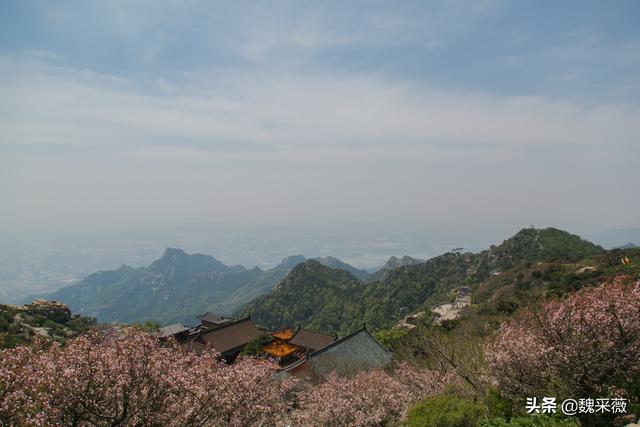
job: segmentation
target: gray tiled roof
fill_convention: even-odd
[[[157,336],[161,338],[166,338],[189,330],[189,328],[181,324],[175,324],[167,326],[160,328],[157,332]]]
[[[217,314],[212,312],[208,312],[198,318],[202,321],[203,321],[214,324],[220,324],[228,322],[234,320],[225,317],[222,315]]]
[[[291,344],[309,349],[315,351],[323,348],[335,341],[338,338],[334,335],[330,335],[302,328],[298,328],[295,334],[288,342]]]
[[[391,361],[392,357],[391,353],[382,347],[368,331],[363,327],[344,337],[337,340],[321,349],[310,354],[307,359],[295,363],[287,367],[282,371],[292,373],[305,367],[311,368],[316,376],[325,377],[332,372],[345,376],[352,375],[360,371],[383,367]]]
[[[245,318],[205,332],[201,336],[203,341],[221,354],[233,350],[240,348],[259,336],[260,332],[256,325],[252,322],[250,318]]]

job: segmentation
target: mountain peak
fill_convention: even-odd
[[[558,260],[572,261],[601,253],[605,250],[601,247],[581,238],[580,236],[552,227],[541,229],[531,227],[522,229],[498,246],[493,246],[489,251],[493,260],[492,262],[502,268],[509,268],[519,263],[528,262]]]
[[[187,257],[189,256],[186,252],[181,249],[176,248],[172,248],[168,247],[170,248],[166,248],[161,258],[161,259],[177,257]]]
[[[613,249],[633,249],[638,248],[638,246],[631,242],[629,242],[625,244],[617,247]]]
[[[407,255],[405,255],[400,258],[395,256],[391,256],[385,264],[382,269],[387,270],[392,270],[404,266],[418,264],[425,261],[419,259],[413,258]]]
[[[407,255],[405,255],[400,258],[395,256],[391,256],[383,266],[372,274],[370,276],[368,280],[371,281],[379,280],[383,278],[390,272],[396,269],[407,266],[419,264],[425,262],[425,260],[413,258]]]
[[[328,301],[336,301],[341,303],[351,299],[366,285],[347,271],[329,267],[316,260],[311,259],[299,264],[267,294],[248,304],[242,311],[242,315],[252,314],[251,317],[261,324],[272,329],[278,329],[286,325],[293,325],[300,324],[311,329],[335,332],[340,330],[340,315],[332,315],[314,322],[307,322],[308,314],[318,311]],[[285,316],[280,315],[286,312]]]
[[[365,270],[359,269],[349,264],[344,262],[337,258],[330,256],[325,257],[317,257],[312,259],[317,261],[324,265],[332,268],[336,268],[344,270],[349,272],[353,275],[360,280],[365,281],[369,278],[370,274]]]
[[[332,268],[332,267],[322,264],[319,260],[315,259],[309,259],[295,266],[291,273],[293,273],[310,269],[328,269]]]
[[[306,261],[306,258],[302,255],[295,255],[284,258],[281,262],[277,267],[278,269],[278,267],[290,270],[294,268],[298,265]]]
[[[150,272],[164,274],[180,272],[191,273],[226,272],[232,269],[211,256],[196,253],[190,255],[181,249],[173,248],[167,248],[164,252],[161,258],[153,262],[149,268]]]

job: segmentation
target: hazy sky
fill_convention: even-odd
[[[310,228],[320,233],[357,228],[371,234],[416,230],[489,231],[503,237],[528,224],[557,226],[577,232],[640,226],[640,143],[640,1],[469,1],[367,2],[59,1],[0,1],[0,235],[108,233],[119,236],[136,229],[176,229],[187,224],[214,224],[243,232],[260,226]]]

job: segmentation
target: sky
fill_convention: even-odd
[[[0,1],[0,234],[14,238],[125,238],[141,233],[168,244],[201,237],[240,240],[263,235],[282,239],[367,240],[366,246],[393,245],[402,238],[416,248],[425,235],[480,236],[498,242],[525,226],[554,226],[580,233],[640,226],[638,186],[640,175],[640,1],[448,1],[222,2],[192,0],[62,1]]]

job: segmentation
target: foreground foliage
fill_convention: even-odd
[[[324,383],[307,388],[301,396],[300,403],[302,410],[294,414],[296,425],[315,426],[363,426],[394,425],[405,417],[407,409],[421,399],[439,392],[445,385],[457,381],[452,373],[444,374],[429,370],[417,370],[407,365],[402,364],[391,372],[376,370],[361,373],[351,378],[344,378],[333,374]]]
[[[398,356],[431,370],[400,364],[393,369],[364,372],[349,378],[333,376],[316,385],[274,380],[276,365],[263,359],[242,357],[232,366],[219,362],[216,353],[190,354],[173,345],[162,346],[141,329],[129,328],[85,335],[69,340],[65,345],[44,342],[0,352],[0,422],[9,425],[239,425],[367,426],[396,424],[489,427],[578,426],[578,420],[523,414],[525,397],[554,396],[559,401],[568,398],[626,397],[630,402],[630,412],[637,414],[640,395],[640,281],[621,275],[596,286],[585,285],[580,290],[517,310],[503,318],[497,333],[487,317],[463,317],[459,324],[449,329],[423,325],[401,333],[390,331],[384,336]],[[593,414],[579,416],[583,426],[611,426],[622,421],[614,415]]]
[[[23,346],[2,352],[0,368],[0,420],[9,425],[155,425],[172,426],[195,425],[260,425],[276,421],[287,411],[283,397],[290,384],[273,380],[271,376],[276,366],[264,360],[243,359],[231,367],[219,362],[215,353],[199,355],[187,353],[173,346],[164,347],[148,335],[131,327],[117,334],[113,333],[102,336],[95,334],[79,337],[64,346],[54,343],[48,347],[41,344],[31,347]]]
[[[484,417],[484,410],[483,406],[469,399],[462,398],[446,394],[431,397],[421,402],[410,410],[408,416],[408,426],[415,427],[473,427],[477,425],[478,421]]]
[[[555,298],[536,308],[522,310],[503,324],[496,339],[487,346],[485,355],[493,372],[493,377],[497,386],[510,397],[521,400],[533,396],[554,396],[560,399],[575,398],[625,397],[636,404],[640,398],[640,281],[633,282],[628,277],[620,276],[615,279],[596,287],[585,288],[563,299]],[[595,422],[590,417],[606,424],[606,415],[598,414],[592,417],[584,416],[584,421]]]
[[[0,422],[6,425],[122,425],[191,426],[334,425],[365,426],[397,423],[405,417],[408,408],[421,399],[440,391],[445,384],[454,380],[452,375],[400,365],[394,369],[365,372],[350,378],[331,376],[323,383],[312,386],[274,379],[275,364],[263,359],[242,356],[233,366],[222,363],[214,351],[198,355],[186,352],[174,345],[161,345],[140,328],[125,328],[101,334],[93,333],[71,340],[65,345],[41,341],[32,346],[22,346],[0,352]]]

